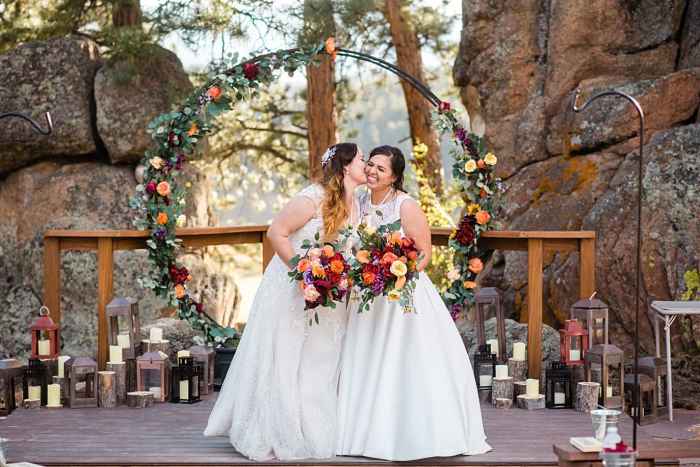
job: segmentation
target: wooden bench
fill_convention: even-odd
[[[646,441],[638,444],[638,450],[639,454],[637,458],[636,465],[640,467],[650,466],[651,467],[655,466],[657,462],[664,461],[676,461],[680,459],[700,459],[700,441],[696,440],[670,440],[666,441]],[[579,451],[577,448],[568,444],[555,444],[553,447],[554,452],[558,459],[558,465],[564,467],[590,467],[602,465],[598,453],[587,453]]]

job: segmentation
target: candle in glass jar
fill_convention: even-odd
[[[58,359],[58,372],[57,376],[63,378],[65,377],[64,372],[64,366],[67,361],[72,357],[69,356],[59,356]]]
[[[31,400],[41,400],[41,386],[29,386],[28,389],[28,399]]]
[[[49,356],[50,354],[50,341],[47,339],[43,339],[38,341],[38,355],[41,356]]]
[[[484,387],[491,386],[492,384],[492,375],[480,375],[480,384],[479,382],[480,387]]]
[[[613,396],[613,390],[612,386],[607,386],[606,391],[606,397],[608,398],[612,398]]]
[[[180,400],[188,400],[189,398],[189,384],[187,380],[181,380],[179,384],[179,394]]]
[[[529,396],[535,396],[539,395],[539,380],[537,379],[527,379],[526,382],[526,395]]]
[[[508,369],[507,365],[498,365],[494,368],[496,368],[496,376],[494,376],[498,379],[503,379],[508,377]]]
[[[572,361],[579,361],[581,358],[581,351],[579,350],[570,350],[569,355],[569,360]]]
[[[498,340],[496,339],[491,339],[486,341],[486,344],[490,346],[491,353],[496,355],[497,358],[499,358],[499,353]]]
[[[52,407],[61,407],[60,396],[60,384],[51,384],[47,386],[47,406]]]
[[[162,329],[157,327],[152,327],[150,330],[149,339],[151,343],[158,343],[162,341],[163,334],[162,333]]]
[[[522,361],[523,361],[527,358],[525,358],[526,344],[522,342],[514,342],[513,345],[513,360]]]
[[[110,356],[109,363],[120,363],[123,361],[122,358],[122,353],[123,349],[121,345],[110,345]]]
[[[118,334],[117,337],[117,342],[120,347],[125,348],[130,348],[130,339],[128,334]]]
[[[554,402],[556,405],[560,405],[565,404],[565,393],[561,392],[555,392],[554,395]]]

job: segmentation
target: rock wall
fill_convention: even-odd
[[[579,86],[586,97],[600,90],[613,88],[627,92],[639,100],[646,114],[645,149],[643,161],[643,297],[676,298],[684,288],[683,271],[700,266],[700,239],[698,191],[700,184],[700,39],[700,3],[692,0],[522,0],[516,8],[507,0],[464,0],[461,44],[453,75],[476,131],[483,127],[489,146],[497,152],[505,185],[503,228],[515,230],[596,230],[596,283],[600,298],[610,304],[613,340],[626,347],[633,336],[636,215],[636,173],[638,161],[638,121],[635,111],[623,99],[603,98],[578,115],[570,111],[572,92]],[[546,256],[544,319],[555,326],[567,317],[569,307],[578,297],[578,254]],[[496,253],[491,274],[486,280],[506,290],[506,302],[515,318],[527,318],[527,258],[523,253]],[[653,351],[653,336],[646,314],[641,323],[643,350]],[[564,142],[571,135],[570,152]]]

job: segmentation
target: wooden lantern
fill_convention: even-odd
[[[97,384],[97,365],[94,359],[87,357],[76,357],[70,359],[64,364],[65,374],[68,379],[67,398],[69,406],[72,408],[97,407],[98,403]]]
[[[140,347],[141,335],[139,314],[137,301],[132,298],[116,297],[106,306],[106,312],[108,327],[108,333],[109,345],[114,346],[120,345],[122,348],[123,359],[136,358]]]
[[[624,354],[622,350],[615,346],[610,344],[599,344],[594,346],[586,353],[585,360],[585,364],[586,380],[600,383],[599,405],[609,409],[624,409]]]
[[[593,298],[589,299],[582,299],[576,302],[571,308],[571,319],[578,319],[587,329],[589,345],[587,347],[589,350],[593,345],[602,344],[608,344],[608,306],[600,300]]]
[[[570,368],[564,362],[552,362],[549,367],[545,372],[546,385],[545,389],[546,405],[547,409],[554,409],[573,408],[573,403],[572,376]]]
[[[202,377],[200,380],[200,394],[206,395],[213,391],[215,360],[215,349],[211,346],[203,346],[192,346],[189,350],[196,363],[199,363],[202,367]]]
[[[15,409],[20,406],[24,397],[23,392],[24,367],[18,359],[4,359],[0,361],[0,416],[7,416]]]
[[[488,345],[481,345],[474,357],[474,371],[477,387],[479,391],[490,391],[492,388],[492,384],[495,373],[497,361],[495,354],[492,353]]]
[[[639,359],[638,369],[640,373],[649,376],[656,384],[656,412],[658,417],[664,417],[668,415],[667,394],[667,366],[663,359],[656,357],[643,357]]]
[[[177,366],[172,368],[171,402],[176,403],[195,403],[200,401],[200,394],[199,390],[202,377],[202,367],[199,363],[195,364],[194,358],[190,356],[188,357],[179,357]]]
[[[477,334],[477,341],[478,345],[486,345],[485,326],[486,316],[490,308],[493,308],[496,319],[496,328],[498,347],[496,352],[498,361],[507,361],[506,348],[506,342],[505,321],[500,292],[497,288],[492,287],[478,288],[475,294],[476,313],[475,317]],[[497,349],[490,349],[493,352]]]
[[[58,327],[48,315],[49,311],[45,305],[40,308],[40,317],[34,322],[30,328],[31,336],[31,358],[35,359],[39,358],[44,359],[57,359],[59,354],[59,336]]]
[[[648,425],[656,422],[658,417],[657,408],[657,402],[656,385],[654,379],[644,374],[639,374],[639,394],[640,406],[639,425]],[[625,374],[625,395],[627,411],[630,416],[634,417],[636,410],[634,403],[634,393],[636,389],[634,382],[634,374]]]
[[[154,393],[154,400],[160,402],[164,402],[169,399],[170,393],[170,380],[171,366],[168,355],[159,351],[154,352],[147,352],[140,356],[136,360],[137,386],[137,391],[148,391]]]
[[[568,366],[580,365],[584,364],[584,357],[588,348],[588,337],[587,333],[583,328],[578,320],[566,320],[564,328],[559,330],[560,336],[560,343],[561,361]]]
[[[48,379],[47,368],[41,360],[32,358],[33,359],[29,359],[28,363],[24,370],[23,385],[23,399],[39,400],[41,401],[40,405],[45,406],[47,402],[47,391]]]

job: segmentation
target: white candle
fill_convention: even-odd
[[[118,334],[117,337],[117,344],[123,348],[130,348],[130,339],[128,334]]]
[[[526,344],[522,342],[514,342],[513,345],[513,360],[522,361],[526,360]]]
[[[539,380],[537,379],[527,379],[526,382],[526,395],[529,396],[535,396],[539,395]]]
[[[508,369],[507,365],[497,365],[496,368],[496,378],[499,379],[507,378],[508,376]]]
[[[72,357],[69,356],[59,356],[58,359],[58,375],[56,376],[63,378],[65,377],[64,372],[64,366],[67,361]]]
[[[496,355],[497,359],[499,357],[499,353],[498,340],[496,339],[491,339],[486,341],[486,345],[490,345],[491,353]]]
[[[41,386],[29,386],[28,389],[28,399],[31,400],[41,400]]]
[[[47,386],[47,405],[51,407],[61,407],[60,396],[60,384],[51,384]]]
[[[189,350],[181,350],[177,352],[177,357],[178,359],[182,357],[190,357],[191,355]]]
[[[565,393],[561,392],[555,392],[554,395],[554,403],[557,405],[565,404]]]
[[[612,386],[607,386],[606,391],[606,397],[608,398],[612,398],[613,396],[613,390]]]
[[[480,375],[480,387],[492,386],[492,376],[490,375]]]
[[[50,354],[50,341],[47,339],[43,339],[38,341],[38,355],[41,356],[49,356]]]
[[[150,330],[149,338],[151,343],[157,343],[161,341],[163,336],[162,332],[162,328],[155,327],[151,327]]]
[[[120,363],[123,361],[122,358],[122,353],[123,349],[121,345],[110,345],[110,357],[109,362],[112,363]]]
[[[189,398],[189,384],[187,380],[181,380],[179,384],[179,394],[180,400],[188,400]]]
[[[156,400],[159,400],[161,397],[161,388],[159,387],[150,387],[149,390],[154,396],[155,401]]]
[[[581,358],[581,351],[579,350],[570,350],[569,355],[569,360],[572,361],[579,361]]]

